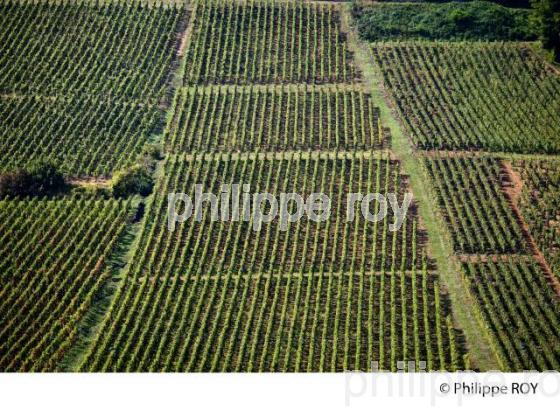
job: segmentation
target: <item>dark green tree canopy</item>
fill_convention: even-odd
[[[560,0],[533,0],[532,4],[536,12],[536,18],[541,40],[545,49],[551,50],[556,61],[560,61]]]

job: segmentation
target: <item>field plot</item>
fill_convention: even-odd
[[[21,167],[34,160],[41,159],[48,159],[60,165],[61,169],[75,176],[86,176],[110,175],[114,169],[121,169],[131,164],[149,138],[149,133],[158,123],[161,114],[159,110],[148,105],[120,100],[107,102],[97,97],[59,97],[47,98],[36,96],[26,97],[0,98],[0,170]]]
[[[470,150],[528,153],[560,153],[560,122],[557,117],[560,110],[560,78],[540,59],[525,46],[511,43],[443,43],[409,42],[405,43],[377,43],[372,46],[374,58],[382,72],[386,85],[393,95],[414,142],[419,149]]]
[[[311,154],[213,154],[171,157],[146,217],[146,221],[130,271],[93,346],[82,365],[82,370],[222,371],[339,371],[345,369],[369,369],[373,360],[379,361],[381,367],[395,369],[398,360],[425,360],[431,370],[463,368],[463,336],[453,328],[447,296],[437,283],[437,274],[427,271],[430,261],[426,259],[414,209],[397,235],[388,231],[387,222],[364,224],[360,215],[351,223],[345,222],[345,196],[349,192],[393,191],[395,186],[401,194],[405,184],[400,178],[398,163],[378,154],[311,155]],[[251,184],[251,192],[297,192],[304,197],[313,192],[325,192],[333,199],[331,217],[323,222],[310,222],[305,216],[282,231],[277,220],[263,225],[261,231],[254,233],[250,222],[209,222],[211,207],[204,208],[201,222],[189,221],[176,226],[172,233],[167,228],[167,193],[184,192],[194,197],[194,186],[203,183],[204,192],[220,192],[222,184]]]
[[[154,225],[145,231],[143,246],[146,253],[142,266],[142,275],[153,276],[169,270],[176,275],[188,274],[191,270],[187,265],[193,262],[206,275],[222,274],[227,271],[244,272],[290,270],[303,272],[373,270],[388,269],[396,263],[404,269],[410,269],[414,263],[411,257],[417,247],[422,249],[425,234],[418,226],[415,207],[412,203],[401,228],[392,232],[388,226],[394,222],[394,214],[389,206],[386,218],[376,223],[366,221],[362,216],[359,204],[355,206],[356,215],[353,221],[347,222],[347,203],[350,193],[396,193],[401,205],[406,185],[400,175],[399,163],[388,159],[363,157],[336,159],[295,153],[282,155],[273,159],[262,156],[246,158],[215,154],[190,160],[174,157],[168,162],[165,172],[166,177],[157,193],[149,220]],[[248,184],[250,193],[267,193],[279,198],[280,193],[297,193],[307,200],[311,193],[320,192],[329,196],[331,204],[328,220],[321,222],[312,221],[305,215],[296,223],[290,223],[282,230],[280,217],[269,223],[263,223],[260,231],[255,231],[254,206],[246,207],[242,193],[242,184]],[[173,232],[168,229],[168,193],[187,193],[195,204],[197,183],[201,185],[200,191],[221,195],[224,184],[233,198],[237,197],[228,185],[239,184],[240,197],[239,222],[231,220],[232,211],[230,206],[228,221],[211,220],[211,207],[206,203],[201,206],[201,222],[193,220],[178,224]],[[375,215],[379,209],[379,202],[372,200],[370,212]],[[295,204],[291,202],[287,204],[290,213],[295,212]],[[264,213],[268,212],[269,204],[265,203],[262,208]]]
[[[514,170],[520,174],[522,181],[521,192],[519,196],[519,207],[532,235],[542,252],[553,273],[560,278],[560,161],[553,161],[542,160],[538,161],[514,161]]]
[[[211,154],[189,159],[179,156],[169,161],[158,192],[147,215],[147,221],[129,274],[96,341],[82,366],[83,370],[131,370],[318,371],[369,368],[371,360],[379,360],[382,367],[395,369],[397,360],[411,359],[427,360],[431,369],[463,367],[462,336],[452,327],[448,301],[437,283],[437,274],[426,271],[427,263],[415,219],[409,218],[398,235],[388,231],[387,223],[365,224],[361,221],[345,223],[344,211],[346,191],[362,191],[372,185],[384,193],[399,181],[398,163],[381,157],[339,158],[298,154],[291,155],[234,157],[230,154]],[[203,221],[182,223],[172,232],[167,230],[167,192],[180,191],[194,195],[194,183],[203,183],[205,191],[218,192],[224,183],[253,183],[251,192],[297,192],[304,196],[312,192],[327,192],[334,198],[331,219],[317,223],[302,218],[281,232],[277,221],[263,225],[261,231],[255,233],[248,222],[210,222],[210,206],[203,213]]]
[[[211,86],[185,89],[176,94],[174,117],[166,136],[170,149],[175,152],[212,151],[244,151],[257,149],[262,151],[360,149],[364,150],[387,148],[389,144],[388,137],[380,127],[377,111],[368,95],[362,92],[335,87],[283,86],[249,87],[231,87]]]
[[[98,5],[73,2],[41,2],[37,3],[4,0],[0,1],[0,14],[3,19],[0,34],[0,93],[51,96],[77,94],[93,94],[125,99],[141,99],[146,102],[161,95],[173,55],[177,26],[183,10],[173,7],[151,7],[121,2]]]
[[[229,84],[302,82],[313,83],[337,83],[351,81],[357,75],[347,48],[345,36],[341,31],[339,9],[330,4],[311,4],[300,2],[245,1],[235,0],[229,1],[211,0],[195,2],[196,8],[193,18],[193,32],[185,56],[186,66],[184,84],[207,84],[220,83]]]
[[[0,170],[24,166],[34,159],[51,159],[70,176],[109,176],[115,171],[133,163],[150,134],[154,133],[162,120],[160,105],[178,44],[178,32],[184,24],[186,10],[176,7],[154,7],[140,4],[112,3],[101,5],[69,1],[64,3],[44,2],[37,3],[1,0],[0,61]]]
[[[532,370],[560,370],[560,347],[558,343],[560,336],[560,305],[558,299],[545,279],[544,274],[536,263],[512,258],[507,261],[492,261],[463,264],[464,277],[479,302],[481,315],[497,339],[494,347],[505,370],[513,371]]]
[[[425,271],[403,272],[395,269],[391,273],[298,275],[294,273],[275,275],[257,273],[237,276],[229,272],[222,277],[206,277],[200,272],[186,278],[164,275],[154,280],[130,278],[93,348],[81,369],[88,371],[339,371],[351,369],[370,369],[372,360],[378,361],[380,368],[396,370],[396,362],[400,360],[426,361],[429,369],[455,369],[464,367],[461,347],[462,335],[452,327],[446,295],[441,293],[435,275]]]
[[[481,158],[446,156],[433,158],[425,158],[425,164],[429,174],[432,179],[438,201],[454,242],[454,248],[457,253],[478,254],[501,253],[523,253],[527,249],[519,223],[515,218],[510,205],[501,189],[501,177],[502,172],[500,161],[488,158]]]
[[[79,322],[91,304],[96,293],[110,274],[106,262],[126,224],[130,207],[126,202],[73,199],[41,200],[0,200],[0,273],[0,370],[5,371],[53,371],[75,339]]]

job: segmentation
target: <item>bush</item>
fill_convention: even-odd
[[[145,167],[139,166],[135,166],[124,171],[117,173],[113,178],[113,196],[118,197],[125,197],[138,194],[144,196],[151,194],[154,184],[150,172]]]
[[[163,160],[165,158],[165,154],[164,149],[162,144],[158,143],[150,143],[145,145],[144,150],[144,156],[148,157],[148,159],[152,160],[159,161]]]
[[[537,33],[530,21],[532,10],[508,8],[493,3],[482,1],[466,2],[399,4],[385,4],[381,3],[370,7],[361,7],[355,4],[353,10],[360,36],[369,41],[410,39],[446,40],[531,41],[537,39]]]
[[[11,197],[42,196],[52,195],[66,189],[66,183],[63,175],[54,164],[44,161],[39,161],[32,164],[28,167],[6,172],[0,176],[0,197],[10,196]]]
[[[549,50],[554,60],[560,63],[560,0],[533,0],[533,6],[535,10],[535,21],[541,42],[545,50]]]

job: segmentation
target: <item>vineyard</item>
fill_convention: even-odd
[[[560,370],[560,163],[560,75],[527,43],[392,41],[365,42],[358,18],[360,5],[315,1],[246,0],[138,1],[0,0],[0,188],[26,180],[26,166],[48,159],[65,174],[65,187],[49,196],[0,194],[0,371],[179,372],[335,372],[357,370],[464,370]],[[305,213],[295,220],[261,218],[275,210],[272,200],[293,192],[305,201],[321,193],[330,199],[325,219],[313,220]],[[398,207],[414,194],[400,227],[392,229],[400,214],[388,205],[386,218],[368,222],[362,202],[352,205],[352,194],[395,196]],[[202,193],[210,194],[185,222],[171,219],[189,206],[184,198],[172,204],[175,194],[188,195],[194,204]],[[380,213],[381,201],[365,203],[370,216]],[[248,196],[265,193],[267,200],[256,205]],[[290,216],[298,211],[295,200],[286,204]],[[133,188],[120,196],[117,183]]]
[[[358,271],[351,274],[303,274],[295,272],[276,275],[259,272],[235,276],[230,270],[222,276],[204,276],[200,271],[189,273],[185,279],[162,272],[155,280],[137,277],[129,278],[102,331],[104,336],[99,339],[81,367],[85,371],[341,371],[345,369],[368,369],[372,360],[378,360],[381,368],[396,370],[396,362],[400,360],[426,361],[429,369],[454,369],[464,366],[458,342],[459,336],[451,324],[446,298],[441,292],[434,275],[424,270],[409,273],[392,268],[390,272],[366,274]]]
[[[184,84],[247,84],[270,83],[339,83],[351,81],[357,74],[341,27],[339,9],[329,4],[265,0],[250,1],[228,0],[194,0],[196,11],[193,18],[191,40],[188,45],[185,58]]]
[[[381,129],[377,111],[368,95],[360,91],[337,88],[325,88],[276,86],[235,88],[213,86],[184,89],[176,94],[174,117],[166,136],[169,148],[176,152],[209,151],[248,151],[256,149],[270,151],[356,149],[368,150],[389,147],[388,135]]]
[[[429,195],[438,206],[436,218],[444,224],[451,243],[448,252],[453,267],[459,265],[461,282],[468,302],[473,304],[472,316],[479,324],[480,335],[486,337],[498,368],[507,371],[560,369],[559,331],[560,309],[559,301],[560,287],[558,282],[560,238],[558,208],[559,180],[557,159],[539,159],[543,153],[555,158],[559,151],[560,76],[526,43],[443,42],[409,41],[405,42],[377,42],[370,46],[371,56],[385,88],[390,94],[389,104],[398,112],[402,125],[422,162],[424,173],[430,182]]]
[[[173,46],[181,13],[180,9],[169,7],[152,8],[140,3],[110,2],[104,5],[93,5],[65,0],[61,1],[22,2],[15,0],[2,0],[0,7],[2,23],[0,34],[0,44],[5,44],[0,55],[0,94],[40,95],[44,96],[95,95],[127,100],[157,101],[163,90],[168,68],[173,57]]]
[[[516,161],[514,169],[519,172],[523,181],[522,193],[519,198],[521,210],[532,234],[554,273],[560,277],[560,163],[556,161]]]
[[[557,117],[560,110],[560,78],[546,64],[523,45],[508,43],[450,43],[406,42],[402,43],[375,43],[372,48],[375,62],[381,70],[386,86],[391,89],[395,102],[415,145],[422,150],[481,150],[497,152],[537,153],[560,153],[560,122],[550,120]]]
[[[74,199],[46,200],[6,200],[0,201],[1,262],[0,267],[0,368],[4,371],[53,371],[77,337],[77,325],[91,305],[95,296],[110,274],[107,261],[126,225],[130,207],[128,203],[115,201]]]
[[[181,157],[172,157],[166,166],[164,179],[154,198],[152,212],[146,217],[151,223],[145,230],[142,242],[146,260],[139,263],[143,275],[151,276],[169,271],[176,275],[189,274],[188,264],[193,260],[204,275],[221,275],[228,270],[238,274],[258,271],[273,272],[289,268],[299,272],[372,271],[387,269],[395,265],[407,270],[413,266],[414,259],[410,257],[415,248],[421,250],[425,232],[419,229],[414,209],[410,209],[400,230],[390,231],[389,226],[396,219],[391,208],[387,209],[388,217],[378,223],[368,222],[360,216],[352,222],[347,220],[347,192],[367,193],[372,185],[380,193],[397,192],[399,205],[406,187],[400,177],[398,163],[378,156],[365,158],[356,154],[342,158],[328,158],[298,154],[281,154],[276,159],[262,156],[248,158],[219,154],[186,160]],[[255,209],[244,201],[240,201],[239,220],[212,220],[212,208],[206,204],[202,205],[200,222],[195,220],[178,225],[174,232],[167,229],[168,193],[181,192],[196,198],[195,184],[202,185],[201,192],[220,192],[222,186],[240,185],[248,184],[250,193],[267,192],[278,199],[280,193],[296,193],[307,199],[311,193],[320,192],[331,198],[330,218],[324,222],[311,221],[306,216],[282,229],[280,219],[262,225],[260,232],[254,230]],[[379,209],[380,203],[376,201],[370,204],[372,215]],[[295,204],[291,201],[288,205],[289,213],[295,213]],[[268,212],[267,205],[263,204],[263,214]],[[417,268],[422,261],[417,260]]]
[[[522,232],[519,223],[515,219],[505,196],[500,189],[501,168],[498,161],[487,158],[474,158],[443,157],[436,159],[426,159],[425,163],[434,185],[438,200],[452,233],[455,251],[464,254],[492,254],[524,252],[525,244]]]
[[[160,113],[156,108],[134,102],[118,101],[107,101],[98,97],[59,97],[47,98],[39,96],[0,98],[0,149],[2,153],[2,161],[0,169],[6,169],[22,167],[35,160],[50,160],[60,165],[62,170],[74,176],[96,176],[111,175],[113,170],[124,168],[132,163],[141,151],[143,145],[149,140],[150,134],[159,121]]]
[[[77,177],[106,176],[135,162],[142,147],[161,124],[160,100],[164,97],[166,84],[176,51],[177,35],[185,13],[179,6],[159,7],[121,2],[93,5],[80,2],[62,1],[23,2],[12,0],[1,0],[0,5],[1,24],[0,37],[0,143],[2,150],[0,170],[21,167],[37,159],[49,159],[61,167],[68,174]]]
[[[352,222],[345,222],[346,188],[361,193],[374,184],[380,193],[403,188],[398,163],[377,155],[340,154],[336,156],[293,154],[261,155],[232,158],[231,154],[196,155],[190,160],[184,156],[172,157],[166,165],[165,176],[151,205],[140,242],[142,251],[136,253],[126,285],[122,288],[97,340],[82,366],[82,370],[111,371],[334,371],[369,368],[372,360],[378,360],[382,368],[396,369],[397,360],[425,361],[430,369],[455,369],[465,367],[459,333],[452,324],[447,296],[440,289],[436,274],[430,271],[416,218],[411,212],[398,233],[388,231],[388,218],[377,224],[366,224],[359,218]],[[211,207],[204,208],[201,222],[192,221],[179,225],[173,233],[165,229],[168,192],[186,192],[194,196],[194,182],[202,183],[210,191],[233,182],[250,184],[254,192],[295,192],[305,196],[313,192],[325,192],[333,199],[331,217],[323,224],[303,218],[284,233],[274,221],[255,233],[250,226],[254,217],[254,209],[248,221],[211,222]]]
[[[560,334],[560,304],[558,298],[544,279],[544,275],[537,263],[524,261],[511,257],[506,261],[493,261],[473,263],[464,263],[463,268],[463,275],[480,304],[480,313],[491,328],[497,340],[495,347],[503,369],[507,371],[520,371],[528,369],[543,370],[560,368],[560,348],[558,341]]]

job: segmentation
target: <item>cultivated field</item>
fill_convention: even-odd
[[[419,149],[432,150],[478,150],[525,153],[560,153],[560,122],[551,120],[560,112],[560,79],[557,73],[531,51],[527,45],[512,43],[485,43],[405,42],[375,44],[372,51],[376,61],[381,67],[386,84],[394,93],[395,100],[413,140]]]
[[[537,43],[410,41],[369,43],[359,36],[350,5],[331,2],[252,0],[198,0],[190,2],[35,2],[0,0],[0,188],[13,184],[38,160],[50,160],[70,182],[63,190],[40,196],[7,194],[0,199],[0,371],[222,371],[323,372],[409,368],[436,370],[560,370],[560,173],[560,75],[536,51]],[[306,199],[315,192],[330,197],[330,215],[322,222],[303,217],[286,225],[278,219],[258,225],[258,214],[271,211],[270,204],[256,210],[242,201],[238,220],[220,221],[207,203],[199,218],[170,225],[170,193],[185,193],[195,199],[198,185],[202,191],[231,197],[233,184],[248,193],[296,193]],[[390,229],[397,216],[391,207],[382,221],[369,222],[360,215],[348,220],[349,194],[394,193],[400,205],[408,193],[414,196],[399,230]],[[130,170],[145,172],[122,198],[115,187]],[[368,209],[375,214],[381,207],[375,200]],[[147,193],[135,187],[149,180]]]
[[[531,233],[550,266],[551,270],[555,275],[560,276],[560,220],[558,212],[560,208],[560,162],[556,160],[519,160],[514,162],[514,170],[520,175],[522,187],[519,197],[519,203],[520,209]]]
[[[293,86],[269,86],[260,87],[221,87],[217,86],[186,88],[176,94],[174,116],[166,137],[170,149],[176,152],[211,151],[241,151],[264,150],[268,151],[319,150],[360,150],[381,149],[389,146],[389,136],[382,130],[377,111],[367,93],[344,86],[333,87]]]
[[[174,45],[186,11],[175,7],[140,7],[122,2],[96,6],[67,2],[55,6],[46,2],[35,4],[29,2],[1,1],[0,8],[2,23],[0,33],[1,52],[0,57],[0,136],[1,157],[0,169],[4,170],[24,166],[37,159],[51,159],[70,175],[77,177],[96,176],[110,176],[114,171],[132,164],[161,122],[162,114],[159,107],[174,55]]]
[[[209,0],[205,1],[195,1],[196,12],[193,19],[191,39],[186,52],[186,68],[184,78],[185,85],[201,83],[208,84],[299,83],[337,83],[351,81],[357,74],[347,47],[346,36],[341,31],[339,9],[329,4],[308,4],[304,2],[268,1]]]
[[[557,154],[560,131],[558,118],[560,79],[555,69],[543,60],[526,43],[412,42],[380,42],[372,45],[372,58],[390,96],[389,102],[395,109],[420,158],[430,182],[431,196],[439,206],[440,221],[444,223],[452,244],[448,251],[461,266],[461,280],[473,306],[472,315],[488,333],[492,354],[498,367],[509,371],[558,369],[560,361],[558,332],[560,287],[557,262],[560,215],[554,199],[558,197],[557,170],[547,154]]]
[[[507,371],[520,371],[524,369],[532,369],[542,371],[548,369],[558,369],[560,365],[560,347],[557,342],[560,335],[560,306],[557,296],[546,281],[540,266],[534,262],[516,257],[509,257],[504,261],[478,261],[463,264],[463,273],[466,282],[470,287],[480,306],[481,314],[492,330],[496,339],[494,348],[498,356],[501,367]]]
[[[0,368],[5,371],[53,371],[76,340],[79,322],[93,303],[97,293],[110,276],[107,260],[113,252],[127,222],[130,207],[128,202],[74,199],[46,200],[8,200],[0,200],[1,246],[0,284]]]

